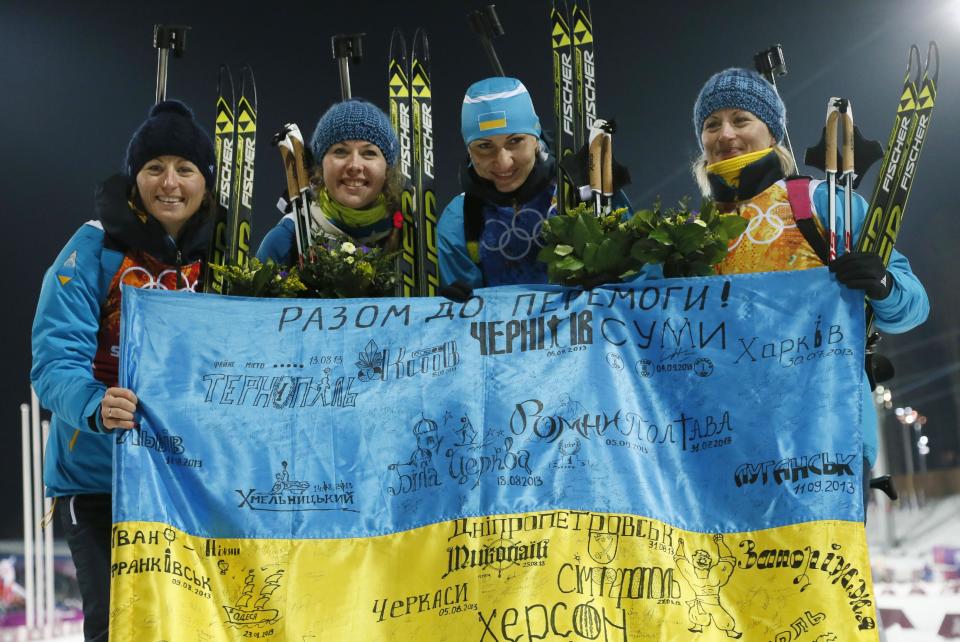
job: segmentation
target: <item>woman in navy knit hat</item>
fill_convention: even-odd
[[[188,106],[173,100],[156,104],[130,140],[122,172],[106,180],[95,192],[95,219],[87,222],[73,235],[45,275],[33,325],[31,381],[43,405],[53,412],[45,455],[44,483],[64,529],[76,569],[83,604],[85,640],[106,641],[108,636],[110,566],[112,455],[113,431],[134,428],[138,400],[133,391],[118,386],[121,286],[195,290],[200,286],[202,262],[210,245],[214,150],[209,136],[197,125]]]
[[[826,182],[799,183],[785,178],[797,172],[791,154],[782,144],[785,132],[786,110],[774,88],[755,71],[733,68],[714,74],[701,89],[693,108],[693,125],[702,154],[693,162],[693,173],[704,194],[714,199],[722,210],[739,212],[749,222],[746,231],[730,245],[728,256],[716,267],[720,274],[806,269],[828,265],[838,281],[847,287],[863,291],[874,312],[877,329],[892,333],[904,332],[925,321],[930,307],[923,287],[912,271],[907,258],[894,249],[887,265],[874,253],[850,251],[829,262],[825,233],[829,203]],[[877,450],[876,417],[865,385],[862,450],[867,467],[872,466]],[[867,204],[861,196],[852,194],[852,239],[858,239],[866,216]],[[835,230],[838,238],[843,238],[843,189],[837,189]],[[812,210],[809,218],[802,213]]]
[[[387,115],[371,103],[360,99],[352,99],[332,105],[319,120],[309,144],[314,164],[312,175],[316,196],[311,212],[313,234],[345,240],[368,246],[380,246],[392,251],[399,246],[399,223],[395,214],[402,185],[401,175],[396,163],[399,153],[399,143]],[[262,261],[270,260],[288,266],[297,262],[294,214],[288,214],[266,235],[257,252],[257,258]]]

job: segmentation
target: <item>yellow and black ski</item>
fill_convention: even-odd
[[[571,12],[572,38],[574,54],[574,72],[576,91],[576,101],[577,111],[574,149],[578,150],[588,142],[590,130],[597,118],[596,91],[596,74],[594,54],[594,39],[589,0],[574,0]]]
[[[888,263],[900,230],[902,219],[916,173],[917,163],[929,130],[929,124],[936,98],[939,69],[939,51],[936,42],[930,42],[921,80],[914,84],[909,70],[894,126],[868,212],[868,217],[858,244],[858,250],[874,252],[880,255],[884,264]],[[911,46],[910,58],[912,67],[915,54],[919,73],[919,52],[915,46]]]
[[[903,151],[908,149],[909,140],[916,116],[918,86],[922,77],[920,53],[916,45],[911,45],[908,56],[908,65],[892,128],[881,163],[877,181],[870,199],[868,212],[857,245],[857,251],[877,251],[887,212],[886,205],[893,195],[898,176],[906,158]]]
[[[210,269],[210,265],[227,265],[228,247],[228,221],[230,214],[232,197],[235,141],[234,90],[232,78],[229,68],[225,65],[221,65],[218,72],[218,92],[214,136],[215,158],[215,181],[214,192],[216,199],[216,204],[213,210],[214,228],[208,253],[207,267],[204,279],[204,291],[223,294],[224,286],[223,275]]]
[[[437,246],[437,230],[438,216],[435,186],[435,172],[433,139],[429,45],[425,31],[418,29],[414,34],[413,42],[410,81],[413,124],[413,173],[416,195],[415,217],[417,222],[416,260],[418,279],[418,293],[422,296],[436,296],[439,289],[439,272]]]
[[[254,166],[256,146],[257,96],[254,77],[251,67],[244,65],[241,69],[241,86],[236,115],[236,149],[233,175],[233,191],[228,230],[228,261],[234,265],[246,266],[249,262],[252,221]]]
[[[575,152],[576,127],[575,122],[574,78],[573,49],[569,15],[566,0],[553,0],[551,11],[551,30],[554,86],[554,114],[555,118],[554,151],[557,158],[557,180],[558,190],[557,207],[558,213],[562,213],[575,205],[574,186],[560,166],[562,160]]]
[[[250,246],[252,227],[252,205],[256,138],[257,100],[253,71],[246,65],[241,68],[241,85],[239,102],[235,97],[233,79],[228,65],[221,65],[218,72],[218,92],[214,138],[216,166],[214,192],[216,199],[214,210],[214,228],[209,249],[203,291],[226,294],[223,276],[211,269],[210,265],[247,265],[251,254]]]
[[[416,296],[418,292],[417,238],[418,234],[415,216],[416,201],[413,181],[412,136],[413,119],[411,114],[410,89],[410,80],[405,39],[399,30],[394,30],[391,37],[388,70],[388,108],[390,120],[399,140],[399,152],[398,167],[404,184],[400,200],[400,211],[402,216],[401,245],[398,261],[399,278],[397,294],[405,297]]]
[[[939,50],[936,42],[930,41],[921,77],[920,72],[920,53],[916,45],[911,45],[907,72],[894,123],[860,237],[857,243],[857,250],[876,253],[888,264],[900,230],[905,209],[916,173],[917,163],[929,130],[929,124],[936,98],[939,69]],[[866,323],[868,335],[871,334],[873,319],[872,309],[868,308]]]

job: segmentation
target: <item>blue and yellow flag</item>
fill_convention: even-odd
[[[862,513],[860,413],[863,407],[863,296],[839,286],[825,268],[797,272],[654,281],[582,292],[554,287],[485,289],[462,305],[437,298],[348,300],[260,300],[129,289],[123,296],[122,383],[139,394],[140,429],[117,435],[110,632],[113,640],[439,640],[480,642],[694,640],[801,641],[878,640]]]

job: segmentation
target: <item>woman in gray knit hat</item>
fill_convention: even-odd
[[[887,265],[874,253],[849,251],[830,261],[826,236],[829,200],[826,182],[790,176],[796,172],[791,153],[781,144],[785,134],[786,108],[773,87],[755,71],[733,68],[714,74],[701,88],[693,109],[693,125],[702,154],[693,162],[693,173],[705,195],[711,197],[723,211],[736,211],[749,222],[744,233],[730,244],[728,255],[716,268],[722,274],[808,269],[828,265],[840,285],[862,291],[874,312],[876,329],[891,333],[905,332],[925,321],[930,307],[924,288],[913,273],[907,258],[894,249]],[[865,482],[877,453],[877,422],[869,386],[865,386],[861,427],[862,443],[851,444],[851,453],[863,448]],[[852,194],[852,239],[858,239],[866,217],[867,203],[856,193]],[[842,190],[837,190],[835,230],[837,238],[843,238],[844,201]]]
[[[379,246],[392,250],[398,247],[400,223],[397,211],[402,180],[397,164],[399,143],[386,114],[369,102],[359,99],[351,99],[333,105],[319,120],[310,142],[313,161],[312,179],[316,196],[311,212],[313,234],[345,240],[370,247]],[[269,259],[281,265],[290,266],[297,262],[294,214],[287,214],[265,237],[257,252],[257,258],[264,262]]]
[[[123,171],[106,180],[95,192],[95,219],[87,222],[69,240],[44,277],[32,331],[32,383],[44,407],[53,411],[45,454],[44,479],[47,495],[52,497],[76,567],[84,615],[84,638],[96,641],[107,641],[111,552],[111,512],[113,431],[134,429],[138,400],[133,391],[118,386],[121,293],[123,285],[163,290],[198,290],[210,241],[214,151],[210,137],[198,126],[189,107],[172,99],[155,105],[129,141]]]

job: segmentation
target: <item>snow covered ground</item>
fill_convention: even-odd
[[[886,642],[927,642],[960,638],[960,495],[929,501],[921,508],[899,501],[894,509],[889,502],[872,505],[868,515],[867,531],[876,598],[883,622]]]

